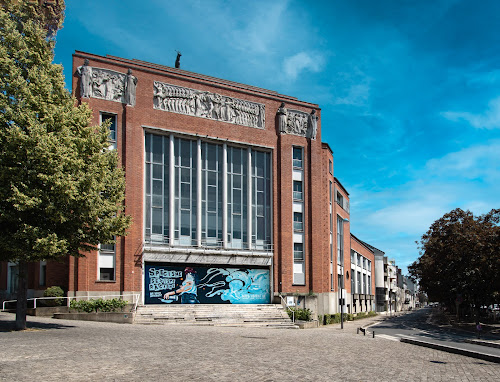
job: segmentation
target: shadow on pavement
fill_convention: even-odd
[[[75,326],[69,325],[65,325],[58,323],[54,323],[34,322],[28,321],[26,324],[26,331],[35,330],[42,330],[65,329],[72,328]],[[10,317],[0,316],[0,332],[8,332],[15,331],[15,316],[11,320]]]

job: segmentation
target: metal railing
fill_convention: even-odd
[[[295,323],[295,311],[294,309],[290,309],[290,307],[287,303],[284,297],[280,294],[278,295],[280,296],[282,303],[283,306],[284,304],[286,311],[291,310],[292,312],[292,322]]]
[[[163,246],[171,248],[190,249],[201,250],[234,251],[257,252],[272,252],[274,248],[273,243],[264,243],[260,244],[252,242],[250,248],[247,242],[241,242],[241,245],[234,244],[230,241],[227,242],[225,247],[223,241],[218,239],[214,240],[203,238],[201,240],[200,247],[193,239],[190,244],[177,239],[171,239],[165,236],[161,240],[159,236],[156,238],[146,235],[144,243],[149,246]]]
[[[111,295],[79,296],[75,296],[65,297],[67,296],[59,297],[44,297],[30,298],[26,301],[33,301],[34,309],[37,309],[37,300],[53,300],[64,299],[68,301],[66,306],[70,306],[71,299],[80,300],[89,300],[92,298],[100,298],[105,299],[111,297],[121,297],[122,299],[125,297],[132,296],[133,298],[132,302],[134,306],[133,311],[136,311],[140,296],[140,294],[123,294],[119,295]],[[2,306],[2,310],[4,310],[7,303],[17,302],[17,300],[4,300]]]

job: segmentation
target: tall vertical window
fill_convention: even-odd
[[[174,138],[174,170],[175,174],[174,195],[174,217],[175,221],[174,238],[174,243],[183,246],[190,246],[196,243],[197,180],[197,160],[196,156],[197,150],[197,142],[193,140]]]
[[[271,175],[270,171],[271,167],[271,156],[269,152],[252,151],[252,216],[252,239],[253,247],[257,249],[265,249],[271,242]]]
[[[302,212],[294,212],[294,230],[297,231],[303,231],[303,216]]]
[[[9,293],[16,293],[18,288],[18,284],[19,270],[18,264],[16,263],[9,262],[7,266],[8,266],[7,273],[8,274],[7,291]]]
[[[293,283],[296,284],[301,285],[305,284],[305,261],[303,243],[294,243],[294,263],[293,272],[294,270]]]
[[[357,292],[361,294],[362,292],[363,294],[361,287],[361,272],[358,271],[357,274]]]
[[[98,261],[99,273],[99,281],[115,281],[115,244],[101,244],[99,250],[99,257]]]
[[[343,257],[344,243],[344,239],[343,241],[344,234],[343,219],[339,216],[337,216],[337,259],[338,263],[342,266],[344,261]]]
[[[146,164],[145,169],[145,200],[146,205],[145,216],[145,232],[147,240],[158,242],[164,242],[169,236],[169,153],[169,145],[170,141],[168,136],[146,134],[145,151],[145,160]]]
[[[367,292],[366,274],[363,274],[363,293],[366,294]]]
[[[233,147],[228,147],[227,153],[228,157],[228,195],[227,199],[228,205],[228,243],[233,248],[243,248],[243,244],[247,241],[247,167],[247,151],[241,148]]]
[[[333,164],[332,160],[329,160],[329,173],[333,175]]]
[[[297,169],[303,169],[303,148],[301,147],[294,146],[293,149],[293,167]]]
[[[353,269],[351,269],[351,292],[352,294],[356,293],[355,290],[355,270]]]
[[[110,122],[109,131],[109,135],[110,149],[116,149],[117,147],[117,122],[116,120],[117,118],[115,114],[105,113],[101,113],[101,123],[103,123],[109,120]]]
[[[371,289],[371,276],[369,275],[366,277],[368,278],[367,285],[367,294],[371,295],[372,294]]]
[[[302,181],[294,180],[293,183],[293,199],[296,200],[302,201],[303,199],[303,186]]]
[[[39,285],[41,286],[45,286],[46,284],[46,270],[47,262],[45,261],[40,261],[39,266]]]
[[[173,246],[222,246],[225,236],[228,248],[269,250],[272,239],[272,224],[271,153],[262,151],[227,145],[227,151],[223,145],[212,142],[146,133],[145,140],[145,240],[152,243],[167,243]]]
[[[202,142],[201,146],[202,160],[202,241],[205,245],[212,246],[220,246],[222,243],[222,199],[223,194],[222,179],[222,164],[223,150],[222,146],[205,142]]]

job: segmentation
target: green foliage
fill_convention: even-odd
[[[62,288],[58,286],[51,286],[53,287],[48,287],[44,292],[43,296],[46,297],[62,297],[64,296],[64,292]],[[46,306],[59,306],[63,304],[64,300],[65,299],[60,299],[46,300],[42,300]]]
[[[477,307],[494,303],[500,295],[500,280],[498,276],[500,272],[500,209],[494,209],[485,215],[475,216],[469,211],[455,209],[434,222],[420,240],[420,257],[409,268],[410,275],[419,281],[420,290],[427,294],[429,300],[439,302],[449,307],[453,306],[458,295],[464,302]]]
[[[53,64],[53,41],[47,38],[47,30],[30,17],[23,2],[6,1],[0,12],[0,126],[0,260],[6,261],[32,261],[58,259],[66,255],[81,256],[83,252],[95,249],[97,244],[111,242],[113,237],[124,235],[131,219],[123,214],[124,176],[115,151],[108,150],[108,131],[106,126],[90,126],[92,112],[85,103],[76,107],[76,102],[65,88],[61,66]]]
[[[79,312],[85,312],[89,313],[94,312],[114,312],[119,309],[121,310],[127,305],[127,301],[122,300],[117,298],[106,300],[99,298],[100,299],[82,300],[72,300],[70,304],[70,308]]]
[[[295,320],[310,321],[311,321],[311,317],[312,313],[310,310],[311,309],[294,307],[289,307],[287,311],[288,315],[292,319],[294,315],[295,319]]]

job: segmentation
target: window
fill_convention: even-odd
[[[361,284],[361,272],[358,271],[357,274],[357,293],[362,293]]]
[[[366,274],[363,274],[363,293],[366,294],[367,292]]]
[[[145,188],[146,203],[145,218],[145,233],[146,239],[156,242],[164,242],[169,236],[169,166],[170,140],[168,136],[146,134],[145,151],[145,177],[146,181]]]
[[[223,194],[222,185],[222,162],[223,151],[222,146],[205,142],[202,142],[201,146],[202,166],[202,212],[202,234],[201,234],[203,245],[212,246],[221,246],[222,242],[222,198]]]
[[[109,131],[109,135],[110,149],[116,149],[117,147],[117,142],[116,144],[117,136],[117,126],[116,115],[114,114],[105,113],[101,113],[101,123],[103,123],[109,120],[110,122]]]
[[[337,261],[342,267],[344,260],[343,256],[344,256],[343,250],[344,252],[344,234],[343,219],[339,216],[337,216]]]
[[[7,272],[8,274],[7,293],[16,293],[18,288],[18,279],[19,271],[18,264],[9,262],[7,266],[8,266]]]
[[[368,277],[367,288],[367,294],[371,295],[372,294],[371,287],[371,277],[370,275],[366,276]]]
[[[46,268],[47,262],[45,261],[40,261],[39,266],[40,267],[39,272],[39,285],[41,286],[45,286],[46,284]]]
[[[343,197],[341,193],[337,191],[336,200],[337,204],[339,204],[343,209]]]
[[[101,244],[99,250],[99,257],[98,261],[99,271],[99,281],[115,281],[115,244]]]
[[[351,264],[354,265],[355,265],[355,254],[353,250],[351,250]]]
[[[196,244],[196,222],[197,200],[197,141],[185,139],[174,138],[174,175],[175,173],[174,183],[174,244],[184,246],[190,246]]]
[[[293,199],[296,200],[303,200],[303,192],[302,181],[293,180]]]
[[[247,182],[248,178],[247,151],[241,148],[229,147],[227,149],[228,166],[227,187],[227,199],[228,203],[227,210],[228,215],[227,219],[228,223],[228,242],[230,247],[242,249],[245,242],[248,242],[247,233],[247,195],[248,191]]]
[[[303,216],[302,212],[294,212],[294,230],[297,231],[303,231]]]
[[[222,246],[223,238],[227,237],[227,247],[237,249],[256,249],[267,250],[271,244],[272,230],[271,186],[272,162],[271,153],[247,148],[230,146],[201,140],[186,139],[170,135],[165,136],[145,133],[145,237],[148,242],[169,244],[173,246]],[[227,198],[227,212],[224,217],[223,198]],[[224,196],[223,179],[227,178],[227,192]],[[227,222],[227,231],[223,232],[223,221]],[[197,226],[200,216],[201,226]],[[250,224],[252,233],[248,235]]]
[[[303,169],[303,148],[301,147],[294,146],[293,149],[293,167],[299,169]]]
[[[305,284],[305,261],[304,254],[303,243],[294,243],[294,262],[293,273],[294,271],[293,283],[302,285]]]
[[[329,160],[329,173],[333,175],[333,164],[332,160]]]
[[[351,269],[351,293],[354,294],[355,292],[355,270],[353,269]]]
[[[259,249],[266,249],[271,243],[271,189],[271,154],[268,152],[252,151],[251,169],[252,193],[252,243],[254,248]]]

